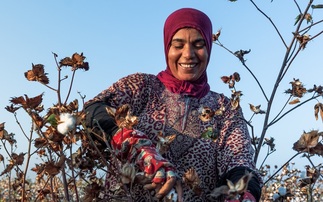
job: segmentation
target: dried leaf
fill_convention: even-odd
[[[21,107],[14,107],[14,106],[12,103],[10,106],[6,106],[5,108],[8,112],[12,113],[16,113],[14,112],[16,111]]]
[[[44,65],[40,64],[35,64],[37,65],[32,64],[32,70],[29,70],[26,72],[24,74],[27,79],[27,80],[32,81],[37,81],[44,84],[48,84],[49,82],[49,80],[47,76],[46,77],[47,73],[44,72]]]
[[[0,124],[0,140],[5,139],[8,137],[8,132],[3,128],[5,128],[4,124],[5,126],[5,122],[4,122]]]
[[[84,61],[84,59],[87,57],[83,56],[83,53],[79,54],[78,53],[74,53],[72,56],[73,63],[77,65],[82,65]]]
[[[221,79],[225,84],[227,84],[231,81],[231,77],[227,76],[222,76]]]
[[[84,62],[85,56],[83,56],[83,53],[79,54],[78,53],[74,53],[71,58],[67,57],[61,60],[60,63],[61,66],[70,66],[72,67],[72,71],[74,71],[78,69],[84,69],[85,71],[89,70],[89,66],[88,62]]]
[[[36,129],[41,129],[43,126],[44,122],[42,118],[40,117],[38,113],[36,113],[32,112],[31,115],[32,119],[34,123],[37,127]]]
[[[307,34],[303,35],[298,35],[300,34],[296,35],[296,39],[297,39],[300,45],[301,49],[305,49],[308,42],[309,40],[310,42],[310,35],[305,35]]]
[[[235,52],[234,53],[235,56],[238,57],[239,60],[244,62],[245,60],[244,61],[244,56],[245,54],[249,54],[251,51],[251,49],[247,50],[239,50]]]
[[[285,91],[285,93],[289,93],[294,96],[299,98],[303,97],[303,95],[307,92],[306,87],[305,89],[302,83],[299,79],[295,79],[295,77],[292,82],[289,83],[292,85],[292,89],[288,91]]]
[[[240,97],[233,97],[230,99],[231,105],[231,109],[234,110],[239,108],[240,106]]]
[[[268,145],[271,149],[272,152],[275,148],[275,142],[274,144],[275,139],[272,137],[269,139],[265,137],[264,140],[265,138],[265,140],[263,144],[264,146],[265,144]]]
[[[312,148],[316,147],[318,144],[319,139],[320,135],[317,130],[313,130],[307,133],[305,132],[303,133],[298,141],[294,143],[293,148],[294,150],[299,151],[307,151]]]
[[[138,123],[138,119],[137,117],[132,115],[131,112],[130,105],[126,104],[127,105],[123,105],[116,110],[115,115],[115,119],[116,123],[119,128],[125,128],[132,129],[132,127]]]
[[[320,104],[320,113],[321,119],[323,122],[323,104],[321,102]]]
[[[212,34],[212,41],[214,42],[218,40],[221,33],[221,29],[220,29],[214,34]]]
[[[304,17],[304,18],[307,22],[308,23],[312,22],[313,18],[312,20],[312,15],[308,13],[306,13]]]
[[[199,118],[204,122],[210,121],[213,118],[215,114],[213,110],[211,108],[207,107],[203,107],[199,109],[199,114],[200,112]]]
[[[316,105],[315,103],[314,110],[315,119],[318,120],[318,114],[320,110],[320,103],[317,103]]]
[[[55,176],[55,175],[59,174],[61,167],[57,166],[56,166],[54,162],[47,162],[45,165],[44,170],[47,174],[51,176]]]
[[[43,99],[42,97],[43,95],[43,93],[35,97],[31,98],[29,98],[25,93],[25,98],[22,96],[18,97],[14,97],[9,101],[16,105],[20,105],[21,106],[25,109],[36,109],[41,103]]]
[[[254,112],[256,114],[265,114],[266,112],[265,111],[260,109],[261,105],[255,106],[254,105],[249,103],[250,110]]]
[[[240,74],[238,72],[234,72],[232,76],[235,81],[238,82],[239,82],[241,78],[240,79]]]
[[[297,98],[293,100],[288,103],[292,105],[295,104],[296,104],[300,102],[299,98]]]
[[[31,168],[31,170],[37,173],[38,174],[39,174],[43,173],[45,166],[45,164],[42,164],[38,165],[40,164],[35,164],[35,167]]]
[[[65,135],[63,135],[58,132],[57,131],[54,127],[48,127],[46,131],[44,132],[44,136],[49,140],[50,140],[54,142],[61,142],[63,140],[64,136]]]
[[[7,165],[5,169],[4,169],[0,175],[1,176],[7,173],[8,173],[13,169],[14,165],[10,163],[10,164]]]
[[[217,108],[217,110],[213,113],[218,116],[224,115],[223,114],[225,110],[225,106],[224,108],[223,102],[218,110]]]
[[[47,146],[48,140],[45,138],[36,138],[34,141],[34,145],[36,148],[40,148],[45,146],[46,144]]]
[[[317,86],[314,84],[313,88],[307,90],[307,92],[312,93],[310,92],[314,92],[320,95],[323,94],[323,86],[319,85],[321,86]]]
[[[24,155],[27,153],[20,153],[19,155],[15,153],[12,153],[11,157],[14,161],[14,164],[17,165],[22,165],[24,161]]]
[[[76,98],[75,100],[69,103],[66,108],[71,112],[76,111],[77,111],[79,106],[78,101]]]
[[[37,151],[37,153],[40,157],[45,156],[46,156],[46,150],[44,149],[39,149],[41,150]]]

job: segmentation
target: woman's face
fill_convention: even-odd
[[[208,54],[205,41],[199,31],[195,29],[191,28],[183,28],[176,32],[172,39],[168,54],[168,64],[171,71],[174,77],[180,80],[193,81],[197,80],[203,73],[206,69],[209,55]]]

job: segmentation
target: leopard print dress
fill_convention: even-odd
[[[196,170],[201,181],[200,187],[202,191],[199,195],[195,194],[188,186],[183,185],[183,197],[185,202],[201,202],[208,201],[207,196],[216,186],[220,176],[236,166],[244,166],[255,170],[253,159],[254,151],[252,147],[246,124],[243,119],[242,109],[232,110],[230,100],[223,95],[210,91],[207,95],[200,99],[194,98],[184,95],[175,94],[168,91],[155,75],[136,73],[123,78],[118,81],[88,102],[103,100],[105,97],[113,95],[109,103],[112,107],[116,107],[126,104],[130,104],[133,114],[139,118],[139,122],[134,128],[140,131],[147,135],[153,142],[157,142],[157,135],[161,132],[165,135],[177,135],[168,150],[163,156],[175,166],[177,174],[181,177],[188,169],[193,168]],[[135,184],[132,188],[133,201],[142,202],[151,201],[151,193],[144,191],[141,185]],[[213,111],[224,109],[222,114],[220,113],[209,119],[203,121],[200,117],[204,106]],[[107,180],[109,185],[109,189],[115,190],[115,185],[113,176],[109,176]]]

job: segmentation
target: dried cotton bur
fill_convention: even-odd
[[[136,172],[135,165],[130,163],[125,163],[122,167],[120,172],[121,178],[121,182],[124,184],[130,184],[128,183],[132,184],[134,181],[136,174]]]
[[[195,169],[194,168],[190,168],[184,173],[183,177],[183,181],[196,195],[200,195],[202,194],[202,190],[200,186],[201,181]]]
[[[319,138],[323,136],[323,132],[319,132],[318,130],[311,130],[313,131],[305,132],[304,130],[304,132],[301,136],[298,141],[293,144],[293,148],[295,151],[302,152],[306,152],[312,155],[318,154],[317,155],[323,156],[323,145],[321,142],[322,139]]]
[[[121,106],[115,110],[113,108],[109,107],[106,108],[108,114],[112,116],[115,120],[117,125],[119,128],[123,128],[132,129],[134,125],[135,125],[138,123],[138,119],[137,117],[132,115],[131,112],[130,105],[126,104]]]
[[[199,116],[200,119],[204,122],[210,121],[213,117],[214,117],[215,113],[213,110],[208,107],[201,107],[199,110],[200,115]]]
[[[162,155],[167,152],[171,143],[173,142],[176,137],[176,135],[175,134],[167,136],[165,136],[160,132],[157,137],[158,137],[158,141],[156,145],[157,148],[160,154]]]
[[[209,196],[209,200],[215,199],[222,195],[224,195],[227,199],[232,200],[239,199],[242,194],[247,191],[248,184],[253,175],[252,173],[247,172],[246,174],[235,183],[227,179],[227,185],[223,185],[219,187],[214,189]]]

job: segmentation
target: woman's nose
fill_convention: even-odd
[[[186,47],[185,45],[182,53],[182,56],[188,59],[189,59],[193,58],[195,54],[194,49],[192,45],[186,45]]]

